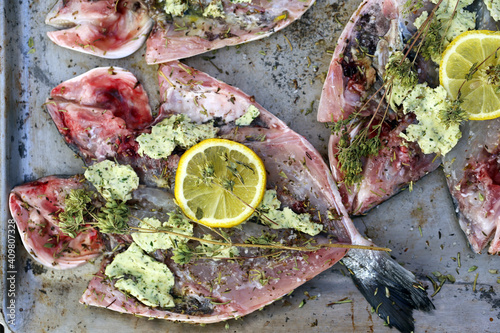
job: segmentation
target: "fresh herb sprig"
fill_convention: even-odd
[[[58,225],[62,232],[70,237],[74,238],[81,232],[92,226],[97,227],[102,233],[110,233],[123,234],[128,232],[128,226],[127,222],[131,213],[125,202],[113,200],[109,201],[102,207],[97,207],[92,204],[95,198],[95,192],[89,191],[85,189],[72,189],[66,197],[64,201],[64,210],[59,213],[57,217],[59,221]]]
[[[65,208],[66,209],[58,214],[59,224],[61,231],[72,238],[74,238],[81,232],[88,228],[92,207],[88,204],[92,202],[92,195],[93,193],[84,189],[74,189],[69,192],[64,202]]]
[[[96,220],[95,225],[102,233],[124,234],[129,231],[128,226],[128,222],[130,214],[130,210],[124,201],[111,200],[106,202],[105,206],[101,208],[101,209],[95,218]]]

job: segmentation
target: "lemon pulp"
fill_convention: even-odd
[[[175,184],[175,197],[178,204],[187,217],[210,227],[231,227],[241,223],[250,217],[262,199],[266,188],[266,173],[262,160],[250,149],[242,144],[233,141],[222,139],[209,139],[201,142],[191,148],[182,155],[177,170]]]
[[[454,39],[443,53],[439,71],[440,83],[448,92],[451,98],[456,99],[460,91],[463,102],[461,106],[469,115],[469,119],[476,120],[492,119],[500,116],[500,32],[482,31],[467,31]]]

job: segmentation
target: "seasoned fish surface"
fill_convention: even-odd
[[[65,210],[64,199],[71,190],[83,188],[82,177],[76,176],[68,178],[61,178],[50,176],[13,188],[9,198],[9,207],[12,216],[15,220],[26,250],[31,253],[34,259],[45,266],[57,269],[70,269],[81,265],[101,255],[104,250],[104,244],[97,230],[89,226],[83,231],[77,234],[74,239],[61,232],[57,218],[59,214]]]
[[[138,174],[142,176],[142,181],[147,184],[161,187],[170,185],[171,173],[177,164],[178,158],[175,154],[165,160],[157,160],[138,155],[139,144],[134,139],[142,133],[149,133],[153,119],[148,97],[142,86],[133,74],[120,68],[108,67],[101,67],[64,82],[52,90],[51,97],[47,100],[46,105],[48,111],[67,144],[89,165],[108,159],[117,161],[118,163],[131,165]]]
[[[416,142],[408,142],[399,136],[411,124],[417,122],[413,114],[403,115],[387,106],[384,95],[383,78],[390,53],[404,49],[403,40],[409,29],[414,28],[411,22],[412,16],[405,16],[401,14],[403,2],[395,0],[366,0],[359,7],[347,24],[338,41],[323,88],[317,117],[318,121],[335,123],[342,120],[353,119],[348,125],[347,138],[351,140],[350,145],[359,145],[354,139],[360,131],[367,130],[370,138],[381,128],[379,153],[361,158],[362,165],[361,180],[352,184],[346,184],[345,176],[338,158],[339,147],[342,139],[341,133],[336,133],[331,136],[329,142],[329,159],[334,179],[338,184],[344,203],[350,214],[360,215],[391,197],[404,187],[416,181],[439,166],[441,160],[434,154],[424,154]],[[428,76],[420,80],[430,80]]]
[[[177,17],[168,14],[160,7],[164,5],[154,0],[136,0],[132,1],[122,0],[60,0],[47,16],[46,23],[62,30],[48,32],[49,38],[55,43],[63,47],[98,56],[113,59],[126,57],[134,52],[147,40],[146,60],[149,65],[189,57],[226,46],[239,44],[265,37],[285,27],[305,13],[313,4],[315,0],[270,0],[234,1],[224,0],[219,4],[222,14],[206,15],[202,10],[212,3],[204,1],[192,1],[180,2],[187,5]],[[147,38],[154,22],[152,16],[156,20],[150,36]],[[213,6],[219,6],[214,2]]]

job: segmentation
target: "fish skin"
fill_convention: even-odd
[[[328,147],[330,167],[335,180],[338,184],[344,203],[350,214],[360,215],[391,197],[405,187],[436,169],[440,163],[440,159],[434,154],[424,154],[417,143],[404,140],[399,136],[409,125],[416,122],[414,115],[405,116],[390,109],[385,100],[382,79],[391,52],[403,49],[403,42],[406,37],[411,35],[416,31],[411,21],[417,14],[412,14],[408,17],[401,15],[403,3],[398,0],[365,0],[352,16],[341,35],[334,53],[323,89],[318,110],[317,120],[325,122],[335,122],[346,119],[355,112],[354,120],[348,133],[351,139],[368,124],[372,126],[381,125],[383,129],[380,137],[381,147],[377,155],[363,158],[362,180],[357,184],[349,186],[344,185],[344,177],[336,156],[341,135],[333,134],[330,138]],[[358,52],[359,48],[364,48],[369,56]],[[419,57],[417,61],[422,64],[432,67]],[[429,77],[421,76],[421,80],[430,80]]]
[[[25,248],[37,262],[51,268],[61,270],[75,268],[101,255],[104,250],[104,244],[97,230],[89,226],[87,230],[78,233],[74,239],[62,233],[58,226],[56,216],[58,211],[64,210],[63,200],[71,189],[85,188],[82,182],[83,177],[79,176],[64,178],[50,176],[15,187],[11,192],[9,199],[9,207],[11,214],[15,221]],[[46,244],[53,244],[50,248]]]
[[[114,0],[59,0],[46,17],[45,23],[62,30],[51,31],[46,34],[57,45],[80,52],[110,59],[116,59],[125,57],[135,52],[145,41],[154,21],[148,15],[148,11],[142,1]]]
[[[500,251],[500,224],[499,220],[500,204],[500,180],[497,175],[500,168],[500,157],[498,147],[500,143],[500,137],[498,133],[500,126],[500,119],[483,121],[470,121],[463,126],[463,135],[456,147],[443,158],[443,165],[449,189],[457,209],[457,213],[460,226],[464,232],[473,250],[479,254],[491,242],[487,253],[496,254]]]
[[[135,139],[139,135],[143,133],[149,133],[153,119],[148,97],[142,86],[134,75],[130,72],[117,67],[101,67],[89,71],[72,79],[65,81],[53,89],[45,105],[54,122],[65,141],[84,161],[87,166],[107,159],[132,166],[146,184],[162,187],[171,185],[173,171],[176,167],[178,160],[178,155],[173,155],[165,160],[157,160],[138,155],[139,146]]]
[[[254,0],[250,3],[239,4],[224,0],[222,3],[226,13],[226,18],[216,18],[194,17],[189,15],[173,18],[172,22],[158,22],[153,29],[147,41],[146,60],[148,64],[156,64],[189,57],[226,46],[235,45],[266,37],[282,29],[300,17],[314,4],[315,0]],[[286,15],[285,19],[275,20],[282,15]],[[204,26],[209,26],[210,30],[205,29]],[[192,24],[196,25],[195,29]]]

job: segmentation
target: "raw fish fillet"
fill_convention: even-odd
[[[149,132],[152,125],[173,114],[185,114],[198,123],[212,120],[219,129],[219,136],[240,142],[250,147],[262,158],[268,173],[267,188],[276,190],[283,207],[288,207],[298,213],[310,213],[314,222],[323,224],[325,233],[313,237],[291,230],[274,230],[250,220],[241,229],[226,229],[233,242],[244,242],[250,236],[270,235],[290,245],[302,245],[306,242],[349,244],[374,246],[358,233],[349,217],[327,166],[318,152],[306,140],[264,109],[246,94],[188,66],[174,61],[159,68],[160,92],[163,103],[158,117],[153,120],[147,107],[147,96],[133,76],[124,70],[114,68],[96,69],[58,86],[46,104],[67,143],[77,151],[86,163],[93,163],[95,159],[111,159],[137,167],[144,158],[136,154],[137,148],[136,135]],[[245,315],[274,301],[333,265],[343,257],[356,284],[380,316],[401,331],[410,332],[414,327],[412,309],[429,310],[433,307],[424,290],[412,274],[394,262],[387,253],[360,249],[351,249],[345,258],[346,248],[324,248],[308,253],[288,251],[269,257],[269,250],[240,248],[240,255],[234,261],[201,259],[182,265],[173,262],[170,251],[156,251],[150,255],[167,265],[177,278],[171,294],[177,299],[176,307],[169,309],[147,307],[115,288],[113,280],[103,279],[102,271],[117,252],[104,258],[101,270],[91,282],[81,299],[82,303],[145,316],[200,323],[210,323]],[[134,192],[131,202],[132,217],[154,217],[166,221],[166,214],[175,209],[171,189],[160,189],[157,184],[151,183],[155,188],[142,186]],[[130,236],[103,234],[108,251],[120,245],[120,252],[131,242]],[[142,183],[146,184],[163,170],[164,164],[155,165],[152,158],[149,166],[139,174]],[[236,127],[235,120],[247,112],[252,104],[261,114],[247,126]],[[195,236],[211,233],[216,239],[218,235],[200,225],[194,228]],[[387,288],[391,296],[374,291]],[[126,156],[121,148],[124,142],[129,149]],[[16,220],[19,226],[26,221],[26,216]],[[135,226],[136,219],[128,222]],[[180,148],[175,154],[183,154]]]
[[[329,143],[329,159],[334,179],[338,183],[343,202],[350,214],[360,215],[391,197],[404,187],[416,181],[439,166],[441,160],[434,154],[424,154],[416,142],[408,142],[399,136],[409,125],[416,122],[415,117],[411,114],[407,115],[397,114],[397,110],[391,110],[385,101],[382,78],[385,72],[385,66],[392,52],[403,49],[403,35],[408,35],[408,24],[400,14],[402,3],[396,0],[366,0],[359,7],[347,24],[338,41],[322,92],[317,118],[320,122],[335,122],[346,119],[350,116],[354,118],[348,133],[351,139],[360,131],[368,128],[372,131],[376,131],[375,126],[383,126],[380,137],[381,147],[377,155],[362,158],[362,179],[359,183],[347,186],[344,182],[344,174],[341,170],[337,156],[340,134],[331,135]],[[428,76],[421,79],[429,80]]]
[[[477,253],[483,251],[489,244],[488,253],[497,255],[500,251],[500,180],[499,176],[500,168],[499,146],[500,142],[499,132],[500,126],[500,119],[484,121],[470,121],[462,127],[462,138],[454,149],[443,158],[443,164],[450,192],[456,207],[459,223],[472,249]],[[474,5],[478,16],[476,24],[477,29],[487,29],[496,31],[500,29],[500,23],[495,21],[491,16],[483,1],[477,1]]]
[[[104,250],[104,244],[97,230],[89,226],[86,230],[78,233],[74,239],[62,233],[58,226],[57,215],[65,209],[63,202],[67,194],[73,189],[83,188],[83,177],[76,176],[68,178],[59,178],[50,176],[13,188],[9,198],[9,205],[12,216],[15,220],[22,240],[25,247],[35,260],[44,265],[56,269],[70,269],[81,265],[101,255]]]
[[[51,31],[47,33],[49,38],[55,43],[60,46],[77,51],[111,59],[123,58],[135,52],[144,43],[153,24],[153,20],[149,17],[147,7],[139,0],[59,0],[46,17],[45,23],[62,30]]]

